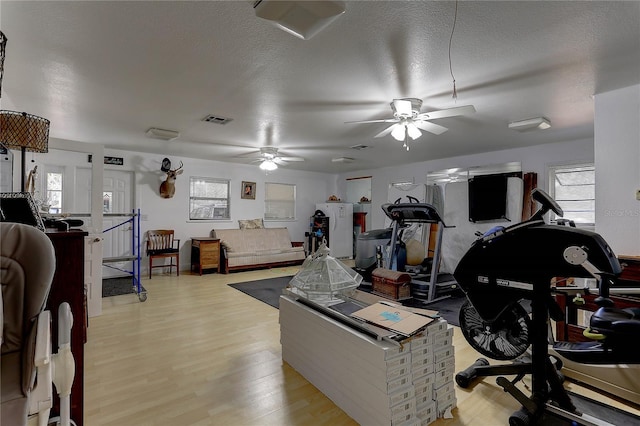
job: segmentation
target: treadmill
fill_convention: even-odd
[[[451,292],[459,288],[452,274],[442,274],[438,272],[441,258],[441,250],[443,229],[447,227],[435,208],[431,204],[419,202],[415,197],[407,196],[408,202],[402,204],[400,198],[393,203],[382,204],[382,209],[392,223],[391,227],[390,254],[384,265],[386,269],[397,270],[398,266],[399,246],[398,242],[400,230],[414,223],[429,224],[438,224],[435,249],[430,273],[423,275],[419,274],[412,278],[411,288],[412,296],[427,302],[432,302],[449,297]]]

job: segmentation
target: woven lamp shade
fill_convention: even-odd
[[[0,143],[4,144],[7,148],[19,149],[23,148],[27,151],[42,153],[48,152],[48,145],[50,121],[40,117],[23,112],[2,110],[0,113]]]

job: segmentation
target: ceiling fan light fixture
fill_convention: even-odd
[[[522,132],[534,130],[542,130],[547,129],[551,127],[551,123],[547,118],[543,117],[538,117],[534,118],[511,122],[509,123],[508,128],[514,130]]]
[[[259,166],[260,169],[266,171],[273,171],[277,169],[278,167],[274,160],[269,159],[265,159]]]
[[[421,132],[418,128],[413,122],[409,122],[406,126],[407,128],[407,132],[409,136],[413,140],[414,140],[420,137],[422,133]]]
[[[405,132],[406,128],[404,123],[398,123],[392,131],[391,136],[398,141],[404,141],[405,137]]]

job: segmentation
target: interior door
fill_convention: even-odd
[[[131,218],[133,202],[133,172],[114,170],[104,170],[103,185],[103,223],[101,229],[106,230],[126,221]],[[130,223],[103,233],[99,236],[102,240],[102,255],[100,259],[102,265],[102,258],[127,256],[132,254],[132,227]],[[76,181],[74,198],[76,204],[75,209],[81,211],[89,211],[91,196],[91,169],[79,168],[76,172]],[[110,264],[112,267],[102,267],[102,274],[105,278],[116,276],[126,275],[127,274],[113,267],[130,270],[132,266],[126,262]]]
[[[131,218],[133,202],[133,172],[113,170],[104,170],[103,200],[103,230],[111,230],[103,233],[103,254],[104,258],[113,257],[129,256],[133,254],[133,231],[132,222],[117,227]],[[131,262],[124,262],[120,263],[110,263],[110,267],[103,267],[103,277],[109,277],[127,275],[122,270],[132,270]]]
[[[89,235],[85,237],[85,251],[84,280],[87,297],[87,311],[89,317],[99,316],[102,312],[102,245],[103,237],[101,232],[93,232],[89,231]],[[82,214],[87,214],[87,217],[82,217],[88,230],[94,229],[90,215],[91,209],[92,170],[88,168],[81,167],[74,169],[74,172],[68,172],[63,168],[56,168],[52,166],[45,166],[45,171],[63,172],[67,179],[71,179],[72,185],[65,185],[63,196],[63,205],[66,204],[70,210]],[[73,194],[69,192],[69,186],[73,188]]]
[[[91,317],[100,315],[102,311],[102,239],[101,235],[89,234],[85,239],[85,255],[84,278],[85,287],[87,294],[88,315]]]

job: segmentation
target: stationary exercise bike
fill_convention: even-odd
[[[562,384],[561,361],[549,356],[549,318],[562,321],[563,313],[553,298],[552,279],[556,277],[596,277],[599,285],[601,308],[592,316],[590,332],[602,336],[600,342],[578,343],[559,342],[553,348],[564,357],[584,363],[640,363],[640,351],[629,347],[632,337],[640,337],[640,312],[616,309],[609,298],[609,287],[622,270],[618,260],[603,238],[596,233],[569,226],[546,224],[543,217],[550,210],[562,217],[563,213],[559,205],[544,192],[536,188],[531,195],[542,206],[528,221],[505,228],[496,228],[476,240],[457,266],[454,276],[468,298],[460,312],[460,327],[469,344],[485,356],[500,360],[517,360],[511,364],[491,365],[483,358],[455,376],[458,385],[467,388],[475,377],[498,376],[497,383],[523,405],[509,417],[509,424],[513,426],[537,424],[546,412],[578,424],[589,425],[606,423],[578,411]],[[515,386],[526,374],[531,374],[532,386],[531,396],[527,396]],[[501,375],[517,375],[512,382]],[[523,306],[530,302],[530,311]]]

